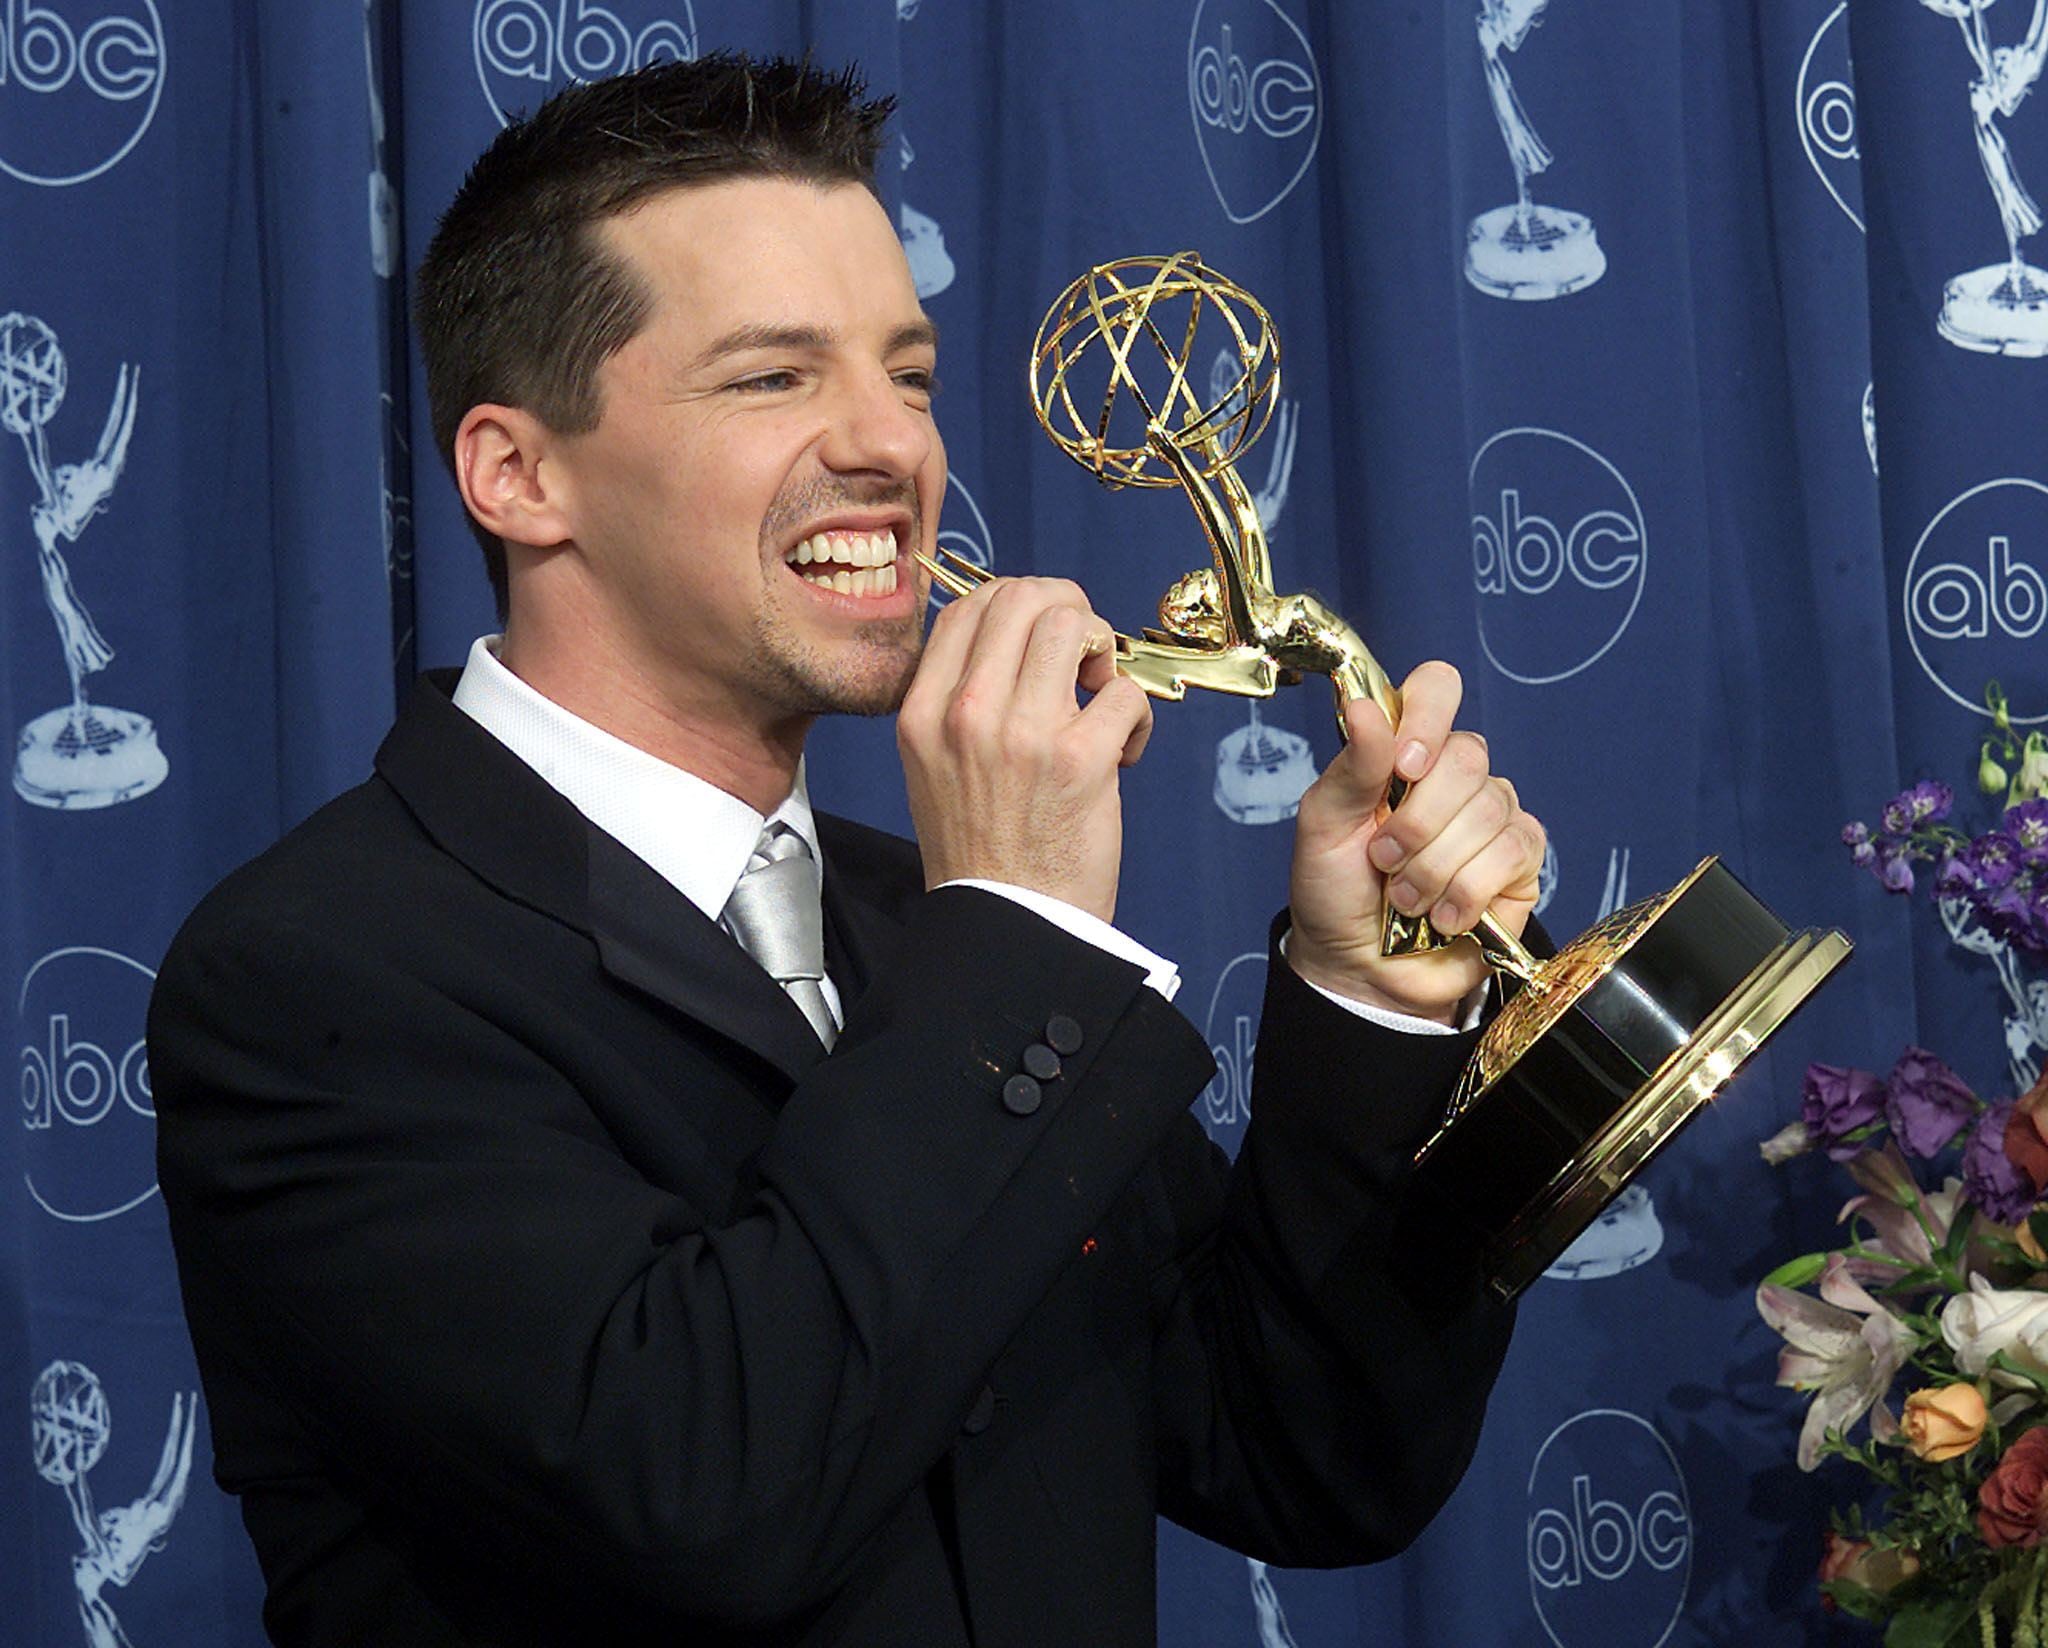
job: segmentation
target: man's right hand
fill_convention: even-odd
[[[1055,897],[1112,922],[1123,846],[1118,771],[1137,760],[1152,730],[1152,707],[1140,687],[1115,673],[1113,632],[1071,581],[1008,577],[987,582],[939,612],[898,717],[898,742],[928,887],[963,878],[998,881]],[[1084,708],[1076,694],[1094,694]]]

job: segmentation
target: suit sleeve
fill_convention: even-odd
[[[1406,1547],[1445,1501],[1469,1462],[1514,1316],[1486,1290],[1473,1246],[1445,1208],[1426,1202],[1412,1175],[1412,1155],[1436,1125],[1478,1036],[1409,1035],[1345,1012],[1306,985],[1279,954],[1276,925],[1254,1067],[1252,1119],[1237,1161],[1224,1177],[1215,1149],[1192,1123],[1167,1146],[1160,1205],[1172,1258],[1154,1274],[1156,1428],[1160,1450],[1162,1511],[1192,1529],[1252,1555],[1296,1566],[1334,1566],[1380,1559]]]
[[[831,1595],[856,1565],[863,1543],[949,1446],[988,1366],[1209,1076],[1208,1051],[1138,971],[989,894],[955,888],[917,901],[899,966],[855,1005],[836,1049],[790,1096],[736,1206],[652,1186],[519,1024],[446,982],[454,969],[303,920],[195,918],[166,960],[150,1017],[162,1179],[195,1332],[277,1394],[329,1456],[424,1528],[461,1527],[465,1542],[661,1608],[736,1624],[787,1618]],[[1012,1114],[1000,1092],[1020,1050],[1055,1013],[1075,1017],[1086,1039],[1033,1114]]]

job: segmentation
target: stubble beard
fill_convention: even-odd
[[[756,614],[752,635],[753,688],[765,702],[792,716],[849,715],[872,717],[893,714],[900,706],[923,652],[926,612],[921,604],[902,618],[863,621],[854,636],[828,647],[802,636],[783,602],[771,600]],[[922,544],[922,511],[916,485],[908,482],[865,491],[841,485],[812,482],[777,500],[762,528],[763,557],[771,555],[773,543],[798,524],[841,506],[868,507],[900,504],[910,510],[909,541]]]
[[[854,638],[829,650],[798,636],[781,612],[768,610],[756,615],[752,658],[757,677],[753,684],[760,697],[788,714],[813,717],[834,714],[875,717],[894,713],[901,703],[921,657],[925,628],[921,610],[899,619],[868,621]]]

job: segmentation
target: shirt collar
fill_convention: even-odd
[[[813,874],[822,890],[822,861],[801,760],[789,795],[766,819],[747,803],[700,778],[622,740],[548,699],[504,666],[495,653],[502,636],[492,635],[474,641],[452,700],[570,802],[587,819],[641,858],[711,920],[717,921],[767,822],[780,820],[802,836],[810,850]]]

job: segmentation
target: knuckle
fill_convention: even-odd
[[[1467,731],[1460,731],[1452,734],[1446,742],[1444,756],[1454,770],[1467,777],[1482,778],[1488,775],[1488,751],[1484,740],[1480,735]]]

